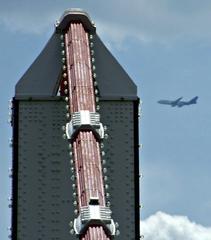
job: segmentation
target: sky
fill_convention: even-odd
[[[211,177],[210,137],[211,133],[210,121],[211,117],[211,93],[211,33],[210,29],[211,15],[211,1],[185,0],[181,1],[171,0],[119,0],[111,1],[83,0],[7,1],[0,0],[0,89],[1,93],[0,110],[0,235],[1,240],[7,239],[9,234],[7,228],[10,224],[10,211],[8,207],[8,198],[11,192],[10,178],[8,176],[8,169],[11,165],[11,151],[8,140],[11,136],[11,127],[7,124],[8,114],[8,100],[13,97],[15,85],[42,49],[53,32],[55,22],[67,8],[76,7],[82,8],[87,11],[96,24],[99,36],[138,86],[139,96],[143,102],[140,124],[140,141],[143,145],[140,155],[141,170],[144,176],[141,182],[141,202],[144,206],[141,213],[141,231],[146,240],[175,240],[179,239],[194,240],[211,240],[211,193],[210,189]],[[183,96],[183,100],[188,100],[195,96],[199,96],[197,104],[180,108],[161,105],[156,102],[161,99],[173,100]]]

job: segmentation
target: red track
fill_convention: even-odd
[[[70,115],[75,112],[78,112],[82,110],[87,110],[91,112],[96,112],[95,98],[92,74],[92,67],[90,53],[89,35],[88,34],[81,23],[70,23],[69,28],[65,34],[65,44],[67,68],[69,111]],[[105,198],[103,178],[101,161],[100,144],[92,131],[79,131],[72,144],[75,167],[77,187],[77,193],[78,211],[80,212],[80,207],[89,205],[90,197],[98,197],[100,206],[105,206]],[[110,239],[105,232],[102,226],[90,226],[84,235],[79,238],[83,240],[106,240]],[[61,89],[64,89],[64,85],[62,85]]]

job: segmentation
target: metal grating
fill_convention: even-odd
[[[67,141],[62,139],[62,135],[61,126],[64,125],[65,107],[64,102],[58,101],[21,101],[19,105],[19,142],[18,146],[19,150],[18,163],[18,221],[17,223],[18,239],[23,240],[27,239],[34,240],[41,240],[46,239],[50,240],[77,239],[70,235],[68,223],[74,215],[71,181],[70,176],[70,166],[69,162],[70,158],[68,154]]]
[[[135,188],[134,181],[135,183],[134,161],[134,122],[133,101],[104,101],[99,105],[101,106],[100,111],[102,123],[108,127],[108,133],[109,137],[105,144],[105,156],[107,172],[111,205],[112,215],[115,220],[119,223],[120,237],[121,240],[135,240]]]
[[[43,239],[54,240],[65,240],[67,239],[74,240],[78,238],[69,234],[70,227],[68,225],[69,221],[74,218],[74,212],[72,192],[72,184],[70,170],[69,158],[67,147],[67,141],[62,139],[62,134],[61,127],[65,122],[65,103],[62,101],[20,101],[19,106],[19,142],[18,147],[19,151],[18,160],[18,206],[17,239],[22,240],[39,240]],[[108,128],[109,139],[104,143],[105,156],[106,164],[102,166],[107,168],[108,181],[112,214],[112,217],[119,223],[120,235],[119,239],[124,240],[135,240],[135,200],[134,177],[134,138],[133,101],[100,101],[100,108],[101,120]]]

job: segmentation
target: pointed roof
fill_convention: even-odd
[[[101,98],[104,99],[137,99],[137,87],[128,75],[99,38],[95,31],[95,26],[91,21],[87,13],[76,9],[65,11],[61,18],[56,24],[56,30],[42,51],[16,85],[15,92],[16,99],[40,98],[42,99],[56,96],[58,89],[62,71],[61,50],[61,45],[60,34],[67,26],[70,21],[81,21],[87,30],[92,33],[94,46],[93,48],[96,68],[97,80]]]

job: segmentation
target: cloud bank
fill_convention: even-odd
[[[140,227],[145,240],[181,240],[179,239],[186,240],[210,240],[211,238],[211,228],[205,227],[190,221],[186,216],[174,216],[161,212],[157,212],[157,213],[151,216],[145,220],[141,222]]]
[[[209,31],[211,19],[210,8],[211,10],[211,2],[207,0],[202,1],[192,0],[177,1],[161,0],[130,0],[122,2],[122,0],[111,0],[105,1],[89,0],[85,1],[81,0],[76,1],[72,0],[68,1],[62,0],[53,2],[49,0],[43,1],[40,0],[34,1],[19,0],[17,3],[5,2],[1,4],[0,13],[0,24],[2,24],[12,31],[18,31],[35,34],[42,33],[51,26],[66,8],[75,7],[79,7],[85,9],[97,23],[98,31],[111,39],[109,40],[116,42],[123,41],[128,38],[132,38],[144,43],[158,42],[159,43],[167,43],[179,40],[197,41],[202,40],[211,41],[211,32]]]

